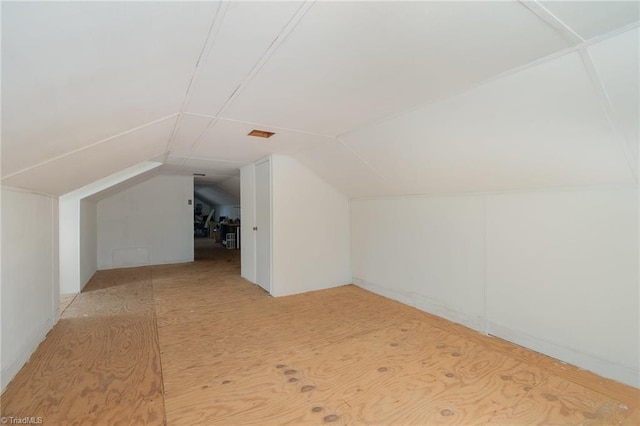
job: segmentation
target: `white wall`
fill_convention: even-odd
[[[352,200],[352,249],[354,282],[363,287],[435,314],[506,339],[614,379],[636,386],[640,385],[640,359],[638,233],[638,188],[594,189],[440,197],[405,197]]]
[[[158,175],[97,202],[97,247],[98,269],[106,269],[154,264],[176,263],[193,261],[193,205],[188,205],[188,200],[193,200],[193,180],[192,176],[168,175]]]
[[[256,282],[256,246],[255,233],[252,228],[256,226],[255,207],[255,164],[250,164],[240,168],[241,176],[241,253],[241,276],[251,282]]]
[[[79,270],[80,277],[81,289],[85,286],[97,270],[97,202],[90,199],[84,199],[80,201],[80,218],[79,222],[80,228],[80,232],[79,236],[80,240],[80,272]]]
[[[347,198],[296,160],[287,156],[274,155],[271,160],[272,174],[273,238],[272,293],[274,297],[333,287],[351,283],[349,215],[349,202]]]
[[[97,269],[97,212],[96,201],[101,197],[107,197],[154,175],[161,163],[153,162],[143,162],[96,181],[63,195],[59,199],[60,289],[61,294],[70,294],[79,293],[89,281]]]
[[[30,356],[57,320],[59,295],[58,246],[58,201],[56,197],[30,193],[2,186],[2,249],[1,350],[1,369],[0,388],[4,389],[8,383],[28,360]]]
[[[81,199],[72,195],[68,195],[59,197],[59,221],[60,279],[60,294],[70,294],[79,293],[82,287],[80,276],[80,203]]]
[[[79,293],[89,281],[97,269],[97,244],[96,201],[89,199],[82,199],[72,195],[59,197],[60,261],[60,294],[70,294]]]

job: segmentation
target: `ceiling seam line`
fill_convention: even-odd
[[[482,197],[510,195],[553,192],[573,192],[597,190],[605,191],[618,190],[626,190],[631,189],[638,190],[638,183],[621,183],[619,184],[591,185],[571,186],[543,187],[532,187],[521,189],[510,189],[478,192],[462,191],[464,192],[423,193],[415,193],[383,195],[363,196],[352,197],[355,200],[370,200],[381,199],[404,198],[445,198],[468,197]]]
[[[277,49],[285,40],[312,6],[315,0],[308,0],[303,3],[278,36],[274,40],[240,84],[236,88],[231,95],[220,108],[215,115],[215,123],[220,117],[220,116],[246,87],[251,80],[255,77]],[[213,126],[209,125],[201,135],[192,145],[187,158],[190,158],[199,145],[204,136]]]
[[[306,0],[298,9],[294,15],[272,42],[263,54],[245,77],[221,107],[216,114],[216,118],[220,118],[221,114],[227,109],[259,72],[262,68],[269,60],[275,52],[284,42],[314,4],[315,0]]]
[[[145,128],[169,119],[180,114],[178,113],[174,113],[169,115],[133,128],[85,146],[36,164],[2,177],[0,180],[4,180],[15,176],[41,166],[68,156],[91,148],[128,134]]]
[[[385,122],[419,110],[445,101],[454,99],[467,93],[480,88],[502,78],[510,76],[569,54],[577,52],[582,47],[587,47],[617,36],[634,29],[640,26],[640,22],[636,22],[628,25],[605,34],[585,41],[579,45],[571,46],[551,53],[547,55],[524,64],[516,66],[464,88],[426,102],[421,103],[394,114],[370,121],[354,129],[341,133],[335,137],[341,138],[346,137],[363,129],[381,124]]]
[[[250,121],[246,121],[229,118],[225,118],[204,114],[188,112],[184,112],[183,115],[189,115],[197,117],[206,118],[216,118],[222,121],[227,121],[236,123],[249,124],[253,126],[260,126],[290,132],[322,137],[329,138],[335,138],[336,136],[319,133],[311,132],[303,130],[281,127],[260,123]]]
[[[347,145],[344,141],[337,137],[336,139],[340,145],[344,147],[348,151],[359,161],[367,167],[377,176],[392,187],[396,187],[384,174],[380,172],[376,169],[367,161],[361,156],[351,147]]]
[[[209,122],[205,128],[195,140],[192,144],[187,154],[184,158],[180,165],[182,167],[190,159],[194,157],[192,155],[195,150],[201,141],[206,135],[218,122],[218,118],[212,118]]]
[[[634,167],[632,151],[630,152],[629,142],[624,132],[621,130],[617,113],[612,103],[607,90],[596,68],[588,49],[580,47],[579,51],[581,59],[592,86],[596,93],[599,101],[603,109],[608,122],[613,132],[617,144],[628,165],[636,183],[639,183],[637,167]]]
[[[192,95],[192,89],[199,77],[200,65],[202,61],[208,57],[214,45],[220,28],[228,10],[229,1],[222,1],[219,4],[199,55],[195,65],[179,110],[180,115],[174,126],[174,128],[167,143],[166,150],[167,156],[174,141],[182,121],[182,115],[188,104]]]
[[[565,40],[574,45],[580,45],[586,41],[569,26],[557,17],[541,4],[540,4],[538,0],[519,0],[519,3],[533,13],[545,23],[560,34]]]

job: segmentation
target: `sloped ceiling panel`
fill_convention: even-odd
[[[585,40],[602,35],[640,20],[640,2],[634,1],[542,1],[541,4],[555,16],[563,22]]]
[[[153,121],[176,113],[179,109],[218,4],[203,2],[5,2],[2,6],[2,30],[3,176],[7,175]]]
[[[344,141],[404,193],[417,194],[473,192],[572,186],[634,183],[633,176],[604,113],[604,109],[584,68],[579,53],[572,53],[500,79],[461,95],[411,112],[348,136]]]
[[[217,31],[210,50],[200,65],[198,75],[186,111],[208,115],[217,115],[226,102],[268,49],[300,7],[303,2],[274,2],[231,2],[225,11],[221,26]]]
[[[505,70],[528,62],[568,46],[562,37],[519,2],[316,2],[246,88],[223,113],[222,117],[243,121],[265,123],[278,127],[301,130],[335,136],[359,127],[366,123],[463,89]]]
[[[382,178],[363,162],[351,151],[339,142],[320,144],[311,149],[296,154],[293,156],[323,179],[348,196],[353,197],[357,196],[390,195],[399,192],[391,184]]]
[[[58,158],[2,180],[2,184],[23,188],[55,195],[61,195],[122,170],[160,154],[166,149],[166,143],[175,125],[177,116],[170,118],[154,124]]]
[[[628,146],[628,152],[636,165],[639,159],[640,118],[640,29],[637,28],[612,38],[608,39],[590,47],[589,51],[593,59],[596,70],[614,110],[614,120],[620,125]]]

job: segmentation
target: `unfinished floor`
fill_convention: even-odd
[[[239,276],[239,253],[201,242],[195,263],[98,272],[80,295],[69,303],[56,326],[2,395],[1,416],[41,416],[48,425],[77,424],[221,425],[338,424],[640,424],[640,390],[609,381],[500,340],[480,334],[352,286],[275,299]]]

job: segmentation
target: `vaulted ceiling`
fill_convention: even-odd
[[[2,2],[2,184],[54,194],[63,194],[145,160],[161,161],[166,172],[207,174],[202,180],[236,196],[239,191],[238,168],[271,153],[292,155],[350,197],[381,195],[454,193],[595,185],[638,184],[640,6],[638,2],[551,2],[544,1],[466,2],[260,2]],[[246,136],[253,128],[275,132],[269,140]]]

